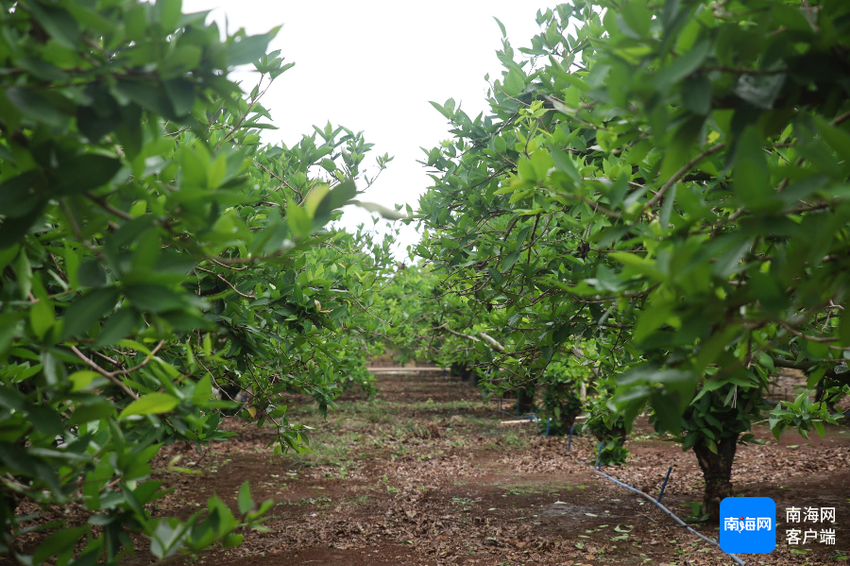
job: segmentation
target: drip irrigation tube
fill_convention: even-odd
[[[631,491],[643,496],[667,514],[674,519],[674,521],[702,539],[718,547],[719,549],[719,543],[705,536],[693,529],[663,505],[657,501],[651,496],[612,477],[598,470],[592,470],[596,473]],[[746,566],[744,562],[734,554],[727,554],[735,563],[741,566]]]

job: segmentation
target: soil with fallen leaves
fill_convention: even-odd
[[[650,502],[593,472],[591,465],[596,443],[591,437],[574,437],[570,451],[567,438],[545,438],[533,423],[500,425],[501,421],[515,419],[500,410],[496,399],[485,403],[477,389],[434,373],[378,376],[378,398],[347,394],[325,421],[305,399],[290,406],[292,420],[312,426],[312,453],[275,456],[267,445],[273,438],[271,431],[233,420],[226,425],[239,436],[199,454],[190,446],[169,446],[154,477],[179,489],[158,503],[157,514],[189,515],[215,493],[235,509],[237,490],[248,479],[256,502],[272,498],[276,504],[268,514],[264,532],[246,532],[243,546],[204,553],[196,563],[222,565],[476,565],[733,565],[730,557],[686,531]],[[773,554],[740,556],[749,565],[847,565],[850,554],[850,428],[829,427],[825,438],[805,439],[791,431],[777,444],[763,423],[754,430],[759,443],[738,448],[733,480],[739,495],[772,497],[777,502],[778,544]],[[701,501],[702,477],[693,454],[654,435],[644,418],[626,445],[632,453],[628,465],[602,469],[605,473],[656,496],[669,466],[672,471],[662,502],[681,518],[692,514],[691,502]],[[802,530],[835,528],[837,544],[786,545],[785,509],[789,507],[835,507],[836,523],[802,524]],[[168,470],[167,463],[176,456],[182,457],[176,466],[194,468],[193,475]],[[695,529],[716,540],[717,526],[694,523]],[[141,553],[131,563],[146,563]]]

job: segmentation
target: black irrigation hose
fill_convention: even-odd
[[[593,471],[598,474],[629,490],[638,494],[646,498],[675,520],[679,525],[684,527],[688,530],[702,539],[714,545],[719,547],[719,543],[701,534],[688,525],[662,504],[649,495],[614,478],[598,470],[594,469]],[[727,554],[733,561],[741,566],[746,566],[744,562],[734,554]]]

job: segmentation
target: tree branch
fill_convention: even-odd
[[[667,191],[696,165],[705,158],[718,152],[726,146],[726,142],[722,142],[706,150],[690,161],[672,175],[670,179],[660,188],[657,194],[644,205],[643,210],[645,211],[651,208],[661,200]]]

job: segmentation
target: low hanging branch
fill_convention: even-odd
[[[446,327],[445,330],[454,335],[471,340],[477,342],[481,341],[476,337],[468,334],[458,332]]]
[[[493,338],[487,334],[483,332],[479,332],[479,336],[487,342],[497,351],[501,353],[505,353],[505,348],[498,342]]]
[[[506,351],[503,345],[486,333],[482,331],[477,332],[481,338],[476,337],[476,336],[455,331],[447,327],[442,327],[451,334],[477,342],[481,342],[482,339],[489,344],[492,348],[498,352],[503,353]]]

